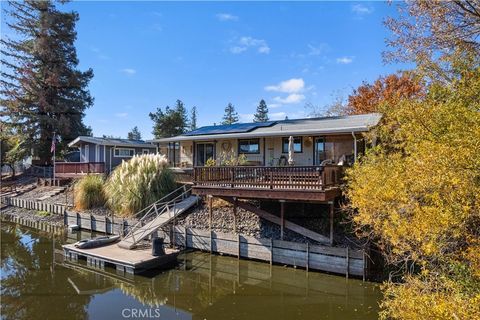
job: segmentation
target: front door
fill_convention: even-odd
[[[196,165],[199,166],[205,166],[206,162],[209,158],[215,159],[214,148],[214,144],[212,143],[199,143],[197,144],[196,145]]]

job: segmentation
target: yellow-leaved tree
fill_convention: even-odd
[[[382,122],[375,132],[380,143],[369,151],[347,174],[348,185],[347,196],[354,211],[353,220],[360,234],[373,238],[384,253],[388,262],[402,270],[402,276],[400,280],[386,282],[383,287],[385,296],[382,305],[381,317],[397,319],[480,319],[480,69],[462,71],[461,77],[449,84],[441,83],[430,83],[427,95],[420,99],[408,99],[399,101],[394,105],[383,105],[382,111],[384,115]]]

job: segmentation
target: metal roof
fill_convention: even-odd
[[[166,142],[200,140],[227,139],[232,138],[250,138],[276,136],[303,135],[322,135],[357,132],[366,132],[372,127],[377,125],[381,118],[381,114],[377,113],[371,113],[370,114],[343,116],[326,117],[316,118],[297,119],[277,121],[270,125],[265,127],[258,127],[246,132],[232,132],[226,131],[216,132],[212,134],[198,134],[194,135],[186,134],[174,137],[150,140],[152,142]]]
[[[80,136],[68,144],[69,148],[75,146],[81,142],[93,143],[93,144],[113,146],[124,147],[133,147],[152,148],[156,147],[149,142],[141,140],[134,140],[115,138],[92,137],[90,136]]]

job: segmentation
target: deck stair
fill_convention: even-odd
[[[191,187],[184,185],[137,213],[137,216],[142,216],[138,223],[134,225],[118,244],[119,247],[127,249],[134,249],[138,243],[151,235],[161,227],[167,224],[173,219],[187,210],[196,204],[198,200],[197,196],[191,195]]]

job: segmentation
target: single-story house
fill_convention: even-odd
[[[271,121],[259,123],[243,123],[228,125],[218,125],[202,127],[179,136],[150,140],[158,146],[159,153],[167,155],[171,167],[187,168],[204,166],[209,158],[214,159],[219,166],[226,156],[231,155],[237,156],[244,155],[248,161],[248,165],[259,166],[284,166],[288,157],[289,138],[294,137],[294,166],[315,166],[324,163],[352,163],[358,154],[364,152],[365,144],[362,134],[378,124],[381,115],[377,113],[370,114]]]
[[[80,154],[79,162],[57,162],[55,171],[58,176],[65,175],[63,176],[93,173],[109,173],[124,160],[128,160],[135,155],[143,154],[156,153],[157,149],[156,145],[142,140],[132,140],[116,138],[108,138],[85,136],[79,136],[67,145],[72,148],[78,147]]]

